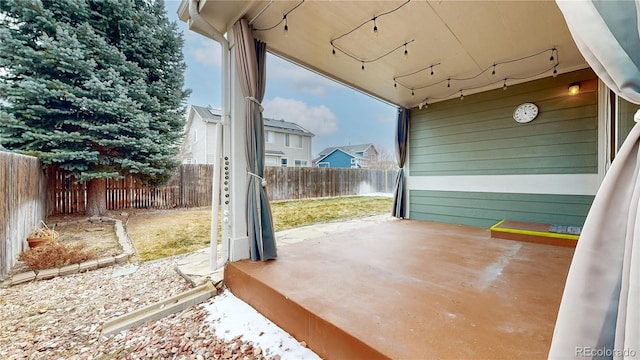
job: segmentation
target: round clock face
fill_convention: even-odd
[[[537,105],[530,103],[523,103],[517,107],[514,111],[513,116],[514,120],[520,123],[527,123],[533,121],[537,116],[539,111]]]

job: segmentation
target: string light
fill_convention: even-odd
[[[412,0],[406,0],[405,2],[390,10],[377,15],[372,18],[366,20],[359,25],[344,33],[332,39],[330,43],[332,46],[332,51],[338,51],[355,60],[362,63],[369,63],[377,61],[389,55],[404,46],[404,53],[405,57],[408,56],[408,52],[407,45],[416,40],[414,39],[410,40],[399,46],[375,58],[367,59],[359,58],[339,46],[336,42],[341,39],[351,34],[362,27],[373,22],[373,31],[375,35],[378,35],[377,19],[395,12],[399,10],[410,2]]]
[[[394,77],[394,87],[400,86],[415,91],[428,88],[442,83],[446,81],[447,88],[451,88],[451,84],[452,80],[457,81],[468,81],[477,79],[484,74],[488,74],[490,70],[492,75],[494,75],[497,67],[504,64],[515,63],[543,55],[545,56],[545,61],[549,51],[552,52],[554,63],[548,67],[534,74],[530,74],[520,77],[513,76],[491,81],[477,86],[460,88],[459,92],[460,98],[464,97],[464,91],[476,90],[485,88],[490,85],[502,82],[502,89],[507,90],[507,80],[525,80],[538,77],[545,74],[552,70],[554,78],[559,74],[557,69],[560,64],[559,59],[559,51],[555,48],[549,48],[527,56],[500,62],[495,62],[473,76],[462,78],[450,77],[420,86],[406,86],[403,82],[398,80],[402,78],[412,76],[426,69],[433,69],[431,67],[439,64],[430,65],[416,71]],[[455,95],[456,91],[445,96],[436,98],[432,97],[430,99],[447,99]]]
[[[398,76],[394,77],[394,84],[396,84],[396,79],[397,79],[414,75],[428,69],[430,69],[430,73],[432,77],[434,75],[434,71],[433,68],[439,65],[440,65],[440,63],[436,63],[424,67],[411,73]]]
[[[397,84],[394,79],[394,88],[397,88]]]
[[[404,53],[406,57],[408,54],[407,45],[415,41],[415,39],[411,39],[413,40],[407,41],[396,47],[374,58],[369,59],[365,59],[359,58],[344,50],[332,42],[331,43],[333,49],[359,62],[364,63],[370,63],[375,62],[383,58],[404,47],[405,48]]]
[[[414,91],[412,88],[411,95],[414,96],[415,95]]]
[[[284,22],[285,23],[284,30],[284,35],[286,36],[288,35],[288,31],[287,16],[288,15],[295,10],[305,2],[305,0],[301,0],[298,4],[284,14],[281,20],[277,23],[272,26],[265,28],[254,28],[251,30],[256,31],[268,31],[273,29],[277,27]]]
[[[332,54],[335,55],[336,55],[336,52],[335,47],[332,47]]]
[[[464,97],[462,89],[460,89],[460,100],[464,100]]]
[[[553,63],[555,59],[554,54],[554,53],[556,50],[556,48],[552,48],[551,50],[551,54],[549,60],[550,63]]]
[[[362,64],[361,69],[364,70],[365,68],[364,62],[362,62]]]

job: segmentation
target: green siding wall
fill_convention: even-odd
[[[499,89],[465,97],[464,100],[455,99],[433,104],[422,110],[413,109],[411,116],[410,139],[410,171],[412,176],[447,175],[557,174],[574,174],[597,173],[597,91],[584,91],[576,96],[568,96],[566,87],[573,82],[590,80],[594,82],[596,78],[592,71],[588,69],[510,87],[506,90]],[[529,124],[517,124],[511,116],[516,106],[525,102],[535,102],[540,110],[539,117]]]
[[[505,90],[500,89],[433,104],[422,110],[412,109],[410,129],[409,158],[409,173],[411,177],[425,177],[419,181],[427,182],[430,176],[499,175],[519,175],[540,174],[598,174],[598,133],[597,78],[589,68],[570,73],[513,86]],[[541,194],[528,193],[471,192],[462,188],[454,191],[410,190],[410,218],[415,219],[488,227],[503,219],[542,223],[555,223],[567,225],[583,225],[594,196]],[[523,102],[533,102],[539,106],[539,117],[529,124],[517,124],[512,117],[514,109]],[[568,96],[568,86],[574,82],[582,82],[582,92],[576,96]]]
[[[411,219],[432,221],[473,226],[488,227],[503,219],[531,222],[582,226],[593,200],[593,196],[569,195],[521,194],[465,192],[433,191],[419,191],[411,190],[410,195],[410,215]]]

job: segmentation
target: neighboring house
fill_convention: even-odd
[[[377,161],[378,152],[372,144],[360,144],[358,145],[354,145],[331,147],[325,149],[319,153],[319,157],[314,160],[314,167],[331,168],[365,168]]]
[[[214,161],[214,147],[210,145],[215,140],[215,124],[222,122],[221,114],[221,110],[208,107],[204,107],[191,105],[189,111],[185,132],[185,138],[180,151],[180,158],[183,164],[212,164]]]
[[[277,120],[264,118],[265,140],[265,166],[271,166],[294,167],[310,167],[312,164],[312,155],[311,151],[313,134],[299,125],[294,123],[281,120]]]
[[[297,124],[290,122],[265,118],[264,122],[265,134],[265,160],[266,166],[301,167],[310,167],[312,163],[311,151],[313,134]],[[215,136],[215,124],[221,122],[221,110],[212,108],[192,105],[190,109],[185,132],[185,140],[182,146],[180,157],[185,164],[213,164],[215,155],[212,144]]]

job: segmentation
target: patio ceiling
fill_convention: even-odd
[[[404,1],[240,1],[200,0],[200,16],[220,32],[225,33],[238,18],[255,19],[252,24],[255,30],[275,27],[270,30],[254,31],[254,36],[267,43],[268,51],[342,83],[396,105],[408,107],[416,106],[427,99],[429,103],[460,96],[460,88],[465,95],[502,87],[506,77],[507,86],[552,75],[554,64],[558,61],[557,72],[562,73],[588,67],[573,41],[560,11],[554,1],[429,1],[413,0],[403,6]],[[360,25],[375,17],[378,30],[374,35],[372,21]],[[188,13],[183,5],[180,17],[187,21]],[[289,33],[285,37],[283,17],[285,13]],[[537,53],[541,54],[523,60],[502,64],[511,60],[527,57]],[[553,47],[558,51],[551,63],[550,57]],[[332,39],[336,47],[337,54],[332,54]],[[397,77],[424,69],[411,76]],[[347,35],[336,40],[340,35],[353,31]],[[407,57],[403,55],[406,41]],[[376,61],[368,61],[387,54]],[[379,16],[396,8],[392,13]],[[341,49],[354,57],[348,57]],[[497,64],[493,75],[493,64]],[[394,77],[398,85],[394,87]],[[473,78],[469,80],[454,79]]]

